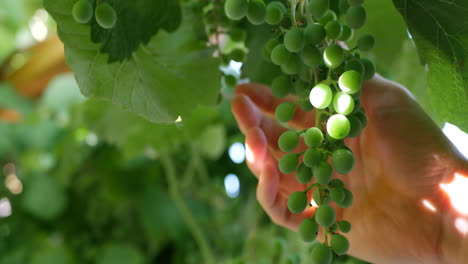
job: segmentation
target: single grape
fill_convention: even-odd
[[[311,148],[307,150],[306,150],[303,156],[303,161],[305,165],[311,168],[313,168],[321,159],[321,154],[318,150]]]
[[[313,174],[315,179],[317,183],[322,184],[328,184],[331,179],[332,175],[332,168],[330,164],[328,162],[324,161],[320,161],[313,169]]]
[[[344,220],[338,222],[338,226],[341,232],[346,233],[348,233],[351,229],[351,225],[348,221]]]
[[[291,194],[288,199],[287,203],[288,209],[292,212],[297,214],[302,212],[307,207],[308,203],[308,199],[304,191],[296,191]]]
[[[345,187],[344,191],[345,193],[345,197],[343,201],[341,202],[336,202],[337,205],[342,208],[347,208],[352,205],[353,200],[353,196],[351,192],[347,189]]]
[[[248,5],[248,7],[247,18],[250,23],[254,25],[258,25],[262,24],[265,20],[266,14],[266,8],[264,2],[259,0],[251,0]]]
[[[361,121],[362,128],[365,128],[367,124],[367,119],[364,109],[360,109],[362,110],[358,112],[353,115],[354,116],[359,119],[360,123]]]
[[[300,55],[302,60],[303,61],[305,65],[309,66],[310,68],[314,68],[318,66],[321,62],[322,58],[320,50],[314,45],[307,45],[302,51]]]
[[[289,92],[292,85],[288,77],[283,75],[278,75],[273,81],[271,87],[272,85],[272,92],[274,96],[279,98],[283,98],[288,95]]]
[[[343,149],[338,149],[333,152],[332,157],[332,163],[336,171],[340,173],[341,174],[347,174],[353,169],[355,161],[354,156],[349,150]]]
[[[354,107],[354,102],[353,98],[349,95],[343,92],[340,92],[336,93],[333,99],[333,107],[335,111],[336,112],[343,115],[348,115],[353,111]]]
[[[333,21],[329,21],[325,26],[326,34],[329,39],[337,39],[341,36],[342,32],[342,27],[340,23],[336,20],[331,20]]]
[[[353,94],[359,92],[361,89],[362,78],[361,73],[358,72],[353,70],[349,70],[349,71],[344,72],[340,77],[338,81],[339,86],[341,90],[345,93],[349,94]]]
[[[276,25],[278,24],[283,20],[284,12],[280,5],[284,5],[282,3],[278,1],[273,1],[275,2],[271,2],[267,5],[266,12],[265,22],[271,25]]]
[[[349,121],[346,117],[346,116],[339,114],[335,114],[328,119],[327,124],[327,133],[333,138],[338,140],[341,139],[345,138],[349,133],[350,129],[350,125]]]
[[[282,69],[283,73],[291,75],[297,74],[301,71],[302,67],[302,62],[298,54],[292,53],[294,54],[291,54],[287,62],[281,65],[281,71]]]
[[[348,137],[352,137],[353,138],[359,136],[363,128],[362,127],[361,121],[356,117],[354,116],[348,116],[348,119],[350,123],[350,131],[348,135]]]
[[[271,60],[274,64],[278,65],[282,65],[286,63],[289,59],[291,57],[291,53],[288,51],[284,45],[285,44],[279,44],[274,48],[272,49],[271,56]]]
[[[236,85],[237,83],[237,78],[233,75],[229,74],[224,76],[224,80],[226,85],[231,87]]]
[[[318,23],[312,23],[307,26],[304,31],[304,35],[306,43],[314,45],[320,44],[325,38],[326,34],[326,30],[325,30],[324,26]]]
[[[231,40],[237,42],[244,42],[246,38],[246,34],[245,30],[242,29],[237,27],[234,27],[234,28],[230,30],[229,35]]]
[[[362,64],[360,59],[355,58],[349,59],[351,60],[346,61],[345,67],[345,71],[348,71],[353,70],[358,72],[361,73],[361,76],[364,72],[364,68],[363,64]]]
[[[310,181],[312,177],[312,173],[311,168],[310,168],[303,163],[300,163],[296,171],[296,178],[298,182],[302,184],[306,184]]]
[[[344,190],[341,188],[332,188],[330,192],[330,198],[335,202],[342,202],[344,200],[345,196]]]
[[[284,37],[284,44],[287,50],[295,53],[299,52],[303,49],[305,45],[305,41],[304,34],[301,30],[297,28],[294,28],[287,31]]]
[[[242,62],[244,61],[246,57],[246,53],[243,49],[237,48],[235,48],[230,52],[228,56],[233,60],[238,62]]]
[[[312,264],[331,264],[333,256],[331,251],[330,248],[323,244],[319,243],[317,245],[312,248],[310,255],[310,260]]]
[[[359,97],[356,99],[355,97],[354,100],[355,106],[351,114],[354,114],[361,110],[362,106],[361,104],[360,95],[361,91],[357,93],[352,95],[354,97],[358,95],[359,93]]]
[[[333,94],[330,87],[328,85],[324,84],[319,84],[312,88],[312,89],[309,96],[309,99],[311,103],[315,108],[322,109],[326,108],[331,103]]]
[[[325,50],[323,55],[324,61],[327,66],[331,68],[336,68],[342,64],[344,60],[344,54],[343,50],[339,45],[335,44],[330,44]]]
[[[95,17],[97,22],[102,28],[109,29],[114,27],[116,23],[117,19],[117,15],[113,7],[111,6],[107,3],[102,3],[98,4],[95,10]]]
[[[300,108],[305,111],[310,111],[314,109],[313,105],[311,104],[309,100],[305,100],[307,101],[303,101],[299,103]]]
[[[334,224],[336,219],[336,215],[334,210],[331,206],[327,205],[322,205],[316,210],[315,217],[316,220],[319,225],[326,228],[330,227]]]
[[[375,41],[374,37],[368,34],[367,34],[360,37],[357,43],[357,46],[359,50],[364,52],[367,51],[371,50],[374,46]]]
[[[346,14],[345,21],[347,25],[354,29],[358,29],[362,27],[365,24],[366,20],[366,12],[363,6],[352,6],[347,10]]]
[[[335,12],[333,10],[329,9],[318,21],[321,25],[325,26],[328,22],[333,20],[337,20],[337,16]]]
[[[325,15],[325,14],[329,8],[329,0],[310,0],[309,3],[308,7],[308,11],[316,18],[320,18]]]
[[[334,234],[331,236],[330,243],[331,248],[336,254],[341,255],[346,254],[346,253],[349,249],[349,243],[347,239],[343,235],[339,234]]]
[[[89,1],[87,0],[78,0],[73,6],[72,12],[73,18],[79,23],[83,23],[81,24],[87,23],[90,21],[93,15],[93,8]]]
[[[368,80],[372,79],[375,73],[375,66],[373,62],[367,59],[363,58],[360,59],[364,67],[364,73],[363,78],[364,80]]]
[[[313,128],[309,128],[306,132],[304,138],[306,145],[312,148],[316,147],[320,147],[322,144],[324,139],[322,131],[316,127],[311,127]]]
[[[262,53],[263,59],[269,62],[271,62],[271,53],[274,47],[275,47],[280,44],[278,40],[275,38],[268,40],[267,42],[264,46],[262,50]]]
[[[226,14],[229,19],[234,20],[239,20],[245,17],[247,14],[249,6],[247,0],[226,0],[224,8]]]
[[[296,132],[294,131],[287,131],[280,135],[280,136],[278,140],[278,145],[281,150],[285,152],[289,152],[293,150],[298,144],[299,140],[299,138]]]
[[[332,188],[343,188],[344,186],[343,180],[342,182],[340,179],[333,179],[329,182],[329,186]]]
[[[275,115],[277,120],[281,122],[287,122],[291,120],[293,118],[295,110],[294,111],[294,106],[292,103],[286,102],[284,102],[277,106],[277,107],[275,110]]]
[[[313,195],[313,199],[317,205],[322,206],[322,205],[326,205],[330,203],[330,198],[328,190],[318,187],[314,189]]]
[[[348,41],[352,39],[353,38],[354,32],[349,26],[345,25],[341,25],[341,30],[342,28],[341,34],[338,39],[339,40],[344,41]]]
[[[302,239],[307,242],[313,241],[316,239],[318,232],[318,226],[316,222],[312,219],[308,218],[310,219],[307,219],[303,220],[299,226],[298,232]]]
[[[364,0],[348,0],[346,1],[350,4],[348,5],[354,6],[358,6],[363,4],[364,2]]]
[[[281,172],[285,174],[289,174],[295,171],[299,161],[298,157],[296,153],[288,153],[284,155],[283,156],[279,162],[279,168]]]

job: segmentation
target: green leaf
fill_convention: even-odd
[[[115,26],[111,29],[105,29],[99,26],[94,18],[91,22],[91,39],[97,43],[102,43],[101,52],[109,54],[109,62],[122,61],[131,57],[133,52],[137,50],[139,45],[146,45],[150,40],[160,29],[164,29],[169,32],[175,31],[179,26],[181,22],[181,10],[178,1],[156,0],[141,0],[137,1],[119,0],[109,0],[105,2],[113,7],[117,14],[117,21]]]
[[[418,49],[421,60],[428,70],[428,100],[431,107],[436,113],[435,119],[440,122],[447,122],[457,125],[464,131],[468,131],[468,107],[468,65],[468,20],[462,18],[468,17],[468,2],[463,0],[445,1],[421,0],[393,0],[394,4],[403,17]]]
[[[101,254],[98,258],[97,264],[141,264],[145,263],[143,253],[138,249],[133,246],[125,244],[119,244],[113,243],[115,244],[106,244],[102,250]]]
[[[70,14],[72,0],[45,0],[44,6],[57,22],[59,35],[65,46],[66,61],[75,74],[79,87],[84,95],[108,100],[153,122],[160,123],[171,123],[179,116],[188,116],[193,108],[199,105],[215,105],[219,91],[221,75],[219,69],[219,59],[212,58],[213,50],[206,47],[206,40],[198,38],[197,23],[201,20],[189,11],[184,12],[184,21],[177,31],[171,34],[161,30],[157,35],[150,40],[147,46],[140,45],[130,58],[119,63],[108,64],[108,55],[99,52],[99,45],[91,42],[89,26],[76,23]]]

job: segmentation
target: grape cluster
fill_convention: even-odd
[[[113,7],[107,3],[103,2],[99,2],[96,7],[94,11],[95,17],[97,22],[102,28],[109,29],[114,27],[117,21],[117,16],[115,11]],[[92,19],[93,15],[93,7],[89,0],[79,0],[73,5],[72,12],[73,18],[79,23],[84,24],[88,23]]]
[[[346,208],[352,205],[353,195],[345,186],[342,180],[333,177],[333,170],[342,175],[348,174],[353,169],[355,161],[353,153],[344,143],[344,139],[358,137],[368,122],[360,100],[362,81],[371,79],[375,73],[375,66],[371,61],[360,56],[359,51],[366,52],[374,47],[374,38],[370,35],[364,35],[359,38],[356,47],[349,49],[339,43],[350,41],[354,36],[354,32],[362,27],[366,20],[366,11],[362,5],[365,0],[339,0],[338,8],[330,9],[330,0],[302,0],[272,1],[266,5],[260,0],[225,0],[225,13],[231,20],[240,20],[246,17],[249,22],[255,25],[266,23],[275,26],[274,37],[265,44],[263,54],[266,60],[280,67],[283,74],[274,78],[271,85],[273,95],[281,99],[292,93],[298,98],[295,102],[284,102],[277,106],[275,113],[276,119],[284,124],[293,119],[297,107],[307,112],[315,109],[316,121],[315,126],[301,131],[291,130],[283,133],[278,140],[278,147],[286,153],[279,161],[279,170],[287,176],[295,172],[296,179],[299,183],[308,185],[305,191],[296,191],[289,196],[287,206],[292,213],[302,213],[310,204],[308,195],[309,191],[318,207],[312,217],[303,221],[299,227],[299,233],[304,241],[315,241],[321,227],[325,241],[311,248],[311,256],[313,263],[330,264],[334,255],[344,255],[349,248],[349,242],[342,234],[350,231],[351,225],[347,220],[336,220],[335,210],[329,203],[334,202],[338,207]],[[299,153],[293,152],[302,138],[309,149]]]

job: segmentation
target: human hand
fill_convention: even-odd
[[[352,225],[351,232],[346,235],[350,242],[350,254],[377,263],[440,263],[444,253],[441,241],[445,221],[442,216],[450,210],[447,197],[441,190],[439,184],[450,180],[456,171],[462,170],[467,171],[467,163],[443,134],[433,121],[429,118],[406,90],[397,84],[376,76],[372,80],[363,83],[361,100],[368,117],[368,124],[359,137],[346,139],[345,143],[353,152],[356,160],[354,169],[349,174],[343,176],[334,171],[334,177],[340,178],[354,195],[354,201],[351,207],[344,209],[334,206],[338,220],[348,220]],[[257,190],[258,201],[275,223],[296,230],[303,219],[310,217],[314,214],[315,209],[311,207],[299,214],[292,214],[287,207],[287,198],[294,191],[305,190],[307,186],[297,183],[294,174],[286,175],[282,174],[277,167],[278,160],[284,154],[277,146],[278,137],[287,129],[274,120],[274,112],[277,105],[284,101],[273,97],[269,88],[256,84],[244,84],[237,87],[232,109],[241,130],[246,135],[247,155],[247,164],[259,180]],[[292,127],[300,130],[311,127],[315,122],[315,111],[305,112],[296,107],[296,113],[292,121],[287,123]],[[437,213],[432,212],[422,205],[423,199],[430,202],[438,209]],[[300,152],[307,148],[302,141],[293,152]],[[294,101],[294,97],[288,97],[287,101]]]

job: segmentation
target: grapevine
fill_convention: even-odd
[[[343,43],[351,40],[354,36],[354,31],[362,27],[366,20],[366,11],[362,5],[364,1],[348,0],[339,0],[339,8],[331,10],[329,0],[290,0],[285,3],[278,1],[271,1],[266,6],[262,0],[226,0],[224,9],[229,19],[238,21],[246,17],[251,24],[259,25],[265,22],[274,26],[274,37],[265,43],[263,54],[266,60],[280,67],[283,74],[274,78],[271,84],[273,96],[284,98],[289,94],[295,95],[297,100],[293,102],[284,102],[276,107],[275,118],[282,123],[291,121],[299,107],[306,111],[315,111],[316,123],[314,127],[299,131],[291,129],[283,133],[278,140],[278,147],[285,152],[279,162],[279,170],[289,178],[294,172],[298,182],[307,185],[306,191],[295,191],[290,195],[287,205],[292,213],[301,213],[310,206],[310,195],[318,206],[313,216],[304,220],[299,226],[298,232],[303,240],[308,242],[316,240],[320,229],[323,236],[323,242],[310,249],[313,263],[330,264],[335,255],[346,254],[350,245],[344,234],[351,230],[351,224],[344,219],[336,219],[336,214],[332,202],[338,207],[346,208],[352,205],[353,195],[346,187],[342,180],[333,177],[333,170],[342,175],[349,174],[354,166],[354,155],[344,142],[346,138],[357,137],[367,124],[366,114],[360,100],[362,81],[371,79],[375,73],[375,66],[371,61],[360,56],[359,51],[367,52],[374,47],[374,38],[368,34],[360,37],[355,47],[347,48]],[[301,138],[309,148],[299,153],[293,152]]]

